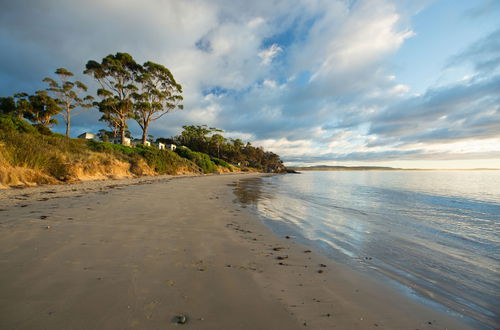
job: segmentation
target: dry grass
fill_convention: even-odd
[[[6,188],[11,186],[49,184],[90,180],[110,179],[163,174],[185,174],[200,173],[201,169],[189,160],[182,158],[170,151],[161,151],[150,147],[132,148],[94,142],[89,144],[87,141],[79,139],[70,139],[58,134],[43,135],[35,131],[26,123],[17,123],[18,119],[3,116],[0,121],[0,187]],[[24,129],[15,129],[20,126]]]

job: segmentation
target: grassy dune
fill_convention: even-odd
[[[217,160],[212,161],[208,155],[193,152],[186,148],[182,148],[180,155],[170,150],[159,150],[154,147],[142,146],[130,147],[108,143],[68,138],[62,135],[39,130],[23,120],[10,116],[1,115],[0,120],[0,187],[26,185],[51,184],[73,182],[88,180],[133,177],[148,175],[171,174],[196,174],[234,171],[238,169],[224,162]]]

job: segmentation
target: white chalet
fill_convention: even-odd
[[[94,134],[87,132],[83,133],[78,136],[78,138],[90,140],[92,139],[96,139],[96,136]]]

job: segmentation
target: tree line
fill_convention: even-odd
[[[98,81],[97,99],[87,94],[88,88],[85,84],[79,81],[72,80],[73,73],[64,68],[60,68],[55,71],[56,79],[48,77],[42,80],[49,85],[46,89],[37,91],[31,95],[24,93],[18,93],[8,97],[0,97],[0,111],[18,116],[29,120],[42,131],[46,131],[57,122],[55,116],[61,114],[66,126],[66,136],[70,138],[71,121],[74,116],[89,108],[96,107],[102,114],[100,120],[106,123],[112,129],[113,138],[118,138],[123,143],[128,127],[128,120],[133,119],[138,123],[142,131],[142,144],[146,142],[150,125],[154,121],[177,109],[183,109],[182,86],[176,82],[170,70],[162,65],[149,61],[141,65],[136,62],[130,54],[118,52],[114,55],[108,55],[99,62],[92,60],[88,61],[83,72]]]
[[[227,162],[238,165],[255,168],[267,172],[282,172],[286,169],[279,156],[276,154],[265,150],[261,147],[255,147],[249,142],[244,143],[241,139],[226,138],[222,135],[223,131],[217,128],[209,127],[207,125],[195,126],[192,125],[188,126],[183,126],[183,130],[180,135],[176,136],[172,139],[162,139],[166,142],[172,142],[176,144],[185,146],[195,151],[207,154],[214,158],[221,159]]]

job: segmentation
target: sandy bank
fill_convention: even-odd
[[[468,328],[454,320],[406,298],[395,291],[316,254],[288,239],[275,237],[256,218],[235,202],[230,183],[260,174],[242,174],[177,178],[165,177],[106,182],[89,182],[77,185],[50,186],[16,190],[0,191],[0,329],[166,329],[170,328],[203,329],[460,329]],[[171,321],[179,314],[187,315],[189,321],[182,326]]]

